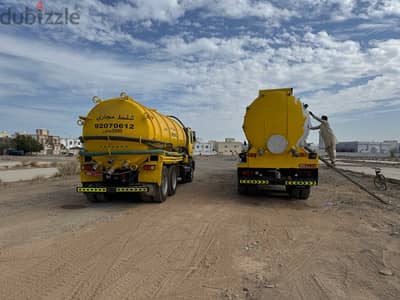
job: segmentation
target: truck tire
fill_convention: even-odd
[[[240,184],[239,182],[237,186],[238,192],[238,194],[243,195],[248,195],[249,191],[249,186],[245,184]]]
[[[88,201],[92,203],[97,203],[104,202],[106,201],[106,197],[105,194],[97,193],[86,193],[85,195]]]
[[[86,193],[85,195],[88,201],[92,203],[97,203],[99,202],[95,194],[91,193]]]
[[[186,177],[185,182],[192,182],[194,177],[194,170],[191,166],[190,169],[190,171],[188,173]]]
[[[153,201],[153,202],[160,203],[164,202],[166,200],[168,192],[168,184],[169,186],[168,179],[168,171],[167,167],[164,166],[162,170],[161,179],[161,185],[155,184],[154,190]]]
[[[299,199],[304,200],[308,199],[308,198],[310,194],[310,187],[308,186],[303,186],[299,187],[293,186],[288,187],[287,185],[286,190],[288,193],[290,198],[295,199]]]
[[[192,182],[194,177],[194,169],[195,167],[194,162],[191,162],[190,165],[184,168],[184,172],[182,178],[182,182],[185,183]]]
[[[300,198],[298,199],[304,200],[308,199],[308,196],[309,198],[311,188],[308,185],[307,187],[300,189]]]
[[[177,183],[177,169],[175,165],[171,165],[168,169],[168,196],[172,196],[173,195],[176,193]]]
[[[292,199],[299,199],[300,195],[300,189],[296,187],[292,186],[286,186],[286,190],[289,195],[289,198]]]

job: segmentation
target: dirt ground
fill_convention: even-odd
[[[0,185],[0,299],[329,299],[400,299],[400,212],[399,185],[389,184],[389,191],[382,195],[393,201],[391,206],[383,205],[328,168],[320,169],[320,185],[312,190],[310,199],[306,201],[292,201],[282,192],[260,191],[250,196],[240,196],[236,194],[235,161],[222,158],[198,158],[194,183],[178,185],[177,194],[161,204],[143,203],[125,196],[107,203],[89,204],[83,196],[75,193],[73,188],[80,182],[77,177],[56,178],[26,183],[22,182]],[[373,189],[370,176],[358,176],[357,180]]]

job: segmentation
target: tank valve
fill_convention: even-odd
[[[292,155],[292,156],[297,157],[299,157],[299,153],[297,151],[293,146],[290,151]]]
[[[92,170],[94,172],[95,172],[101,169],[101,163],[95,163],[95,165],[93,165]]]
[[[129,161],[125,160],[122,166],[123,169],[129,169],[130,163]]]
[[[127,98],[128,96],[129,95],[125,92],[121,92],[120,95],[121,98]]]
[[[100,97],[96,96],[95,95],[92,99],[93,103],[97,104],[101,102],[102,100]]]
[[[112,176],[115,171],[115,170],[113,167],[111,168],[107,171],[105,175],[106,179],[111,179]]]

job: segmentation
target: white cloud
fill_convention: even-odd
[[[371,16],[383,17],[392,15],[393,16],[399,16],[400,14],[400,2],[397,0],[370,0],[370,7],[369,5],[367,9],[367,13],[370,17]]]
[[[26,38],[21,35],[0,34],[0,103],[7,103],[7,97],[32,96],[49,98],[49,92],[78,97],[89,103],[90,96],[97,94],[102,97],[117,96],[122,89],[142,101],[155,103],[160,111],[180,115],[188,123],[203,130],[202,135],[208,137],[237,136],[246,106],[256,97],[259,89],[283,87],[295,87],[295,93],[307,95],[305,99],[318,112],[341,113],[392,105],[399,105],[400,59],[400,39],[375,40],[361,43],[348,37],[338,40],[328,29],[315,32],[310,25],[299,24],[294,27],[281,29],[276,33],[253,32],[246,30],[226,36],[196,35],[190,28],[201,29],[209,16],[238,19],[248,17],[266,22],[284,20],[293,16],[292,11],[296,11],[298,18],[314,19],[320,13],[326,13],[336,20],[363,16],[366,20],[381,24],[386,22],[381,19],[383,15],[396,13],[396,3],[379,6],[376,1],[369,1],[368,7],[376,7],[375,11],[365,9],[360,12],[357,1],[321,0],[290,0],[286,2],[273,2],[242,0],[160,1],[121,1],[112,6],[96,0],[67,2],[70,8],[81,7],[81,25],[59,28],[47,28],[36,38]],[[168,35],[158,32],[160,37],[144,41],[135,37],[135,32],[123,27],[132,23],[150,29],[161,22],[170,29],[182,25],[188,30],[187,34],[179,33]],[[201,8],[203,19],[189,20],[184,18],[187,13]],[[55,9],[68,5],[58,0],[44,3]],[[95,48],[81,41],[89,41],[102,44],[102,48]],[[369,23],[364,20],[360,30],[365,30]],[[21,1],[27,5],[32,5],[31,1]],[[279,9],[280,6],[291,8],[286,10]],[[55,39],[47,39],[50,34]],[[84,106],[81,113],[87,112]],[[215,31],[222,30],[216,26]],[[387,4],[391,1],[380,1]]]
[[[244,106],[252,98],[249,94],[256,94],[257,89],[284,86],[295,86],[298,92],[311,92],[331,88],[337,85],[350,86],[352,82],[361,77],[374,76],[391,76],[394,80],[398,79],[400,67],[400,40],[377,41],[372,44],[370,49],[364,50],[354,41],[338,41],[325,32],[315,33],[307,33],[302,37],[298,35],[290,46],[274,47],[274,41],[244,36],[230,39],[200,38],[189,42],[177,37],[166,38],[162,42],[163,47],[154,52],[153,56],[159,60],[161,52],[164,61],[129,61],[129,57],[113,56],[100,51],[93,53],[76,53],[74,50],[37,41],[13,38],[1,35],[2,44],[0,53],[31,61],[29,72],[33,72],[46,85],[53,88],[61,88],[79,92],[80,90],[106,93],[111,90],[117,92],[128,88],[150,98],[173,92],[181,94],[172,99],[165,99],[164,101],[181,101],[188,106],[187,99],[192,99],[203,105],[216,105],[224,109],[230,109],[231,102]],[[13,63],[7,64],[7,60],[0,60],[1,64],[8,67],[13,75],[23,71],[27,67]],[[33,83],[24,78],[18,81],[31,90],[35,88]],[[194,60],[182,60],[182,57],[192,57]],[[391,86],[387,84],[385,88],[389,89]],[[42,90],[38,87],[36,93]],[[348,105],[344,110],[350,110]]]
[[[276,20],[282,19],[286,19],[294,15],[294,12],[289,10],[285,8],[279,8],[275,6],[268,2],[262,1],[238,0],[218,0],[216,1],[206,1],[207,9],[211,12],[219,16],[231,17],[233,18],[254,17],[258,17],[264,19],[272,19]]]
[[[282,19],[286,19],[294,15],[290,10],[278,8],[267,2],[261,1],[239,0],[154,0],[139,0],[119,1],[112,5],[108,5],[98,0],[70,1],[53,0],[45,2],[45,10],[63,12],[66,7],[71,12],[80,12],[80,18],[79,25],[59,26],[30,26],[25,28],[34,29],[38,32],[45,31],[56,40],[73,39],[80,41],[87,41],[107,45],[113,45],[119,42],[134,48],[151,48],[155,46],[151,43],[146,42],[135,37],[133,32],[125,29],[136,25],[148,30],[155,24],[160,23],[174,24],[187,13],[200,8],[206,14],[202,16],[213,16],[233,18],[256,17],[275,23]],[[35,4],[30,0],[20,0],[16,6],[15,1],[5,0],[3,4],[23,10],[24,6],[34,9]]]

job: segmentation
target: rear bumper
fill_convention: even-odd
[[[293,185],[300,186],[298,185],[309,186],[318,185],[318,180],[303,179],[301,180],[276,180],[258,179],[239,178],[239,184],[244,184],[265,185]]]
[[[299,186],[311,186],[318,185],[318,169],[282,169],[260,168],[238,168],[237,172],[239,184],[254,185],[276,185]]]
[[[76,192],[81,193],[125,193],[146,192],[150,192],[151,187],[142,185],[137,185],[139,186],[119,187],[76,187]]]

